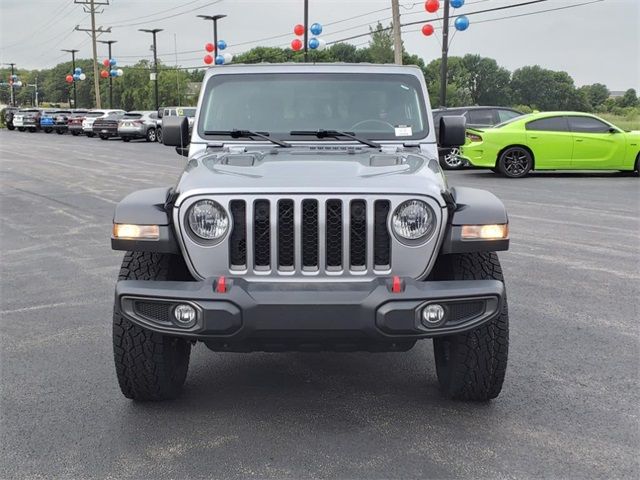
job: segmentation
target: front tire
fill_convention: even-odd
[[[523,147],[519,147],[510,147],[503,151],[498,158],[497,167],[502,174],[510,178],[521,178],[526,176],[533,167],[533,159],[531,153]]]
[[[464,168],[464,162],[459,154],[461,153],[459,148],[453,148],[445,152],[440,158],[440,162],[443,169],[448,170],[458,170]]]
[[[460,400],[486,401],[497,397],[502,389],[507,365],[508,349],[508,311],[507,302],[505,297],[500,314],[496,318],[469,332],[434,339],[434,351],[437,375],[441,390],[449,398]],[[503,281],[501,266],[495,252],[478,252],[445,256],[440,262],[441,280],[469,280],[492,279]]]
[[[120,388],[125,397],[139,401],[156,401],[176,398],[180,394],[187,375],[191,348],[191,344],[186,340],[150,331],[127,320],[114,309],[113,322],[113,341],[115,368]],[[186,267],[181,257],[174,255],[145,252],[127,252],[124,257],[118,280],[130,279],[162,281],[186,279]]]

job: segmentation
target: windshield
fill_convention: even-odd
[[[142,117],[142,114],[140,113],[126,113],[123,118],[128,119],[138,119]]]
[[[90,112],[85,115],[87,117],[98,117],[104,115],[104,112],[94,111],[96,112]]]
[[[524,115],[520,115],[503,122],[496,125],[492,128],[500,128],[516,121],[522,120],[527,118],[531,116],[531,114],[526,114]]]
[[[235,129],[269,132],[272,137],[300,140],[315,139],[315,136],[302,137],[289,135],[291,131],[328,129],[352,132],[363,138],[387,140],[399,140],[424,138],[429,132],[425,104],[420,83],[414,75],[386,74],[331,74],[287,73],[283,74],[223,74],[213,76],[207,84],[199,122],[199,134],[205,138],[217,138],[225,135],[205,135],[209,131],[229,131]]]

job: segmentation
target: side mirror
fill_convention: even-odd
[[[188,146],[190,142],[188,121],[187,117],[177,116],[169,116],[163,119],[162,124],[162,140],[165,146],[184,147]]]
[[[158,118],[160,118],[160,120],[163,116],[163,109],[158,109],[157,112]]]
[[[610,128],[609,128],[608,132],[612,134],[620,133],[620,131],[616,128],[612,127]]]
[[[440,118],[439,131],[439,146],[444,148],[453,147],[458,147],[464,145],[465,141],[465,135],[466,119],[462,116],[443,116]]]

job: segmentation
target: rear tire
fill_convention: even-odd
[[[162,135],[162,130],[161,128],[157,128],[156,132],[156,136],[157,142],[161,143],[163,142]]]
[[[525,148],[516,146],[517,147],[510,147],[503,151],[498,158],[497,167],[502,174],[510,178],[521,178],[526,176],[533,167],[533,159],[531,153],[527,150]]]
[[[139,401],[155,401],[175,398],[180,394],[187,375],[191,349],[191,345],[187,340],[153,332],[130,322],[114,309],[113,322],[113,341],[115,368],[120,388],[125,397]],[[185,263],[180,256],[147,252],[126,252],[119,275],[120,280],[130,279],[163,281],[170,280],[185,280],[187,275]]]
[[[149,128],[147,131],[146,136],[146,138],[145,136],[147,142],[155,142],[156,140],[156,129],[154,128]]]
[[[508,349],[508,305],[505,297],[500,314],[496,318],[469,332],[433,339],[437,375],[441,390],[449,398],[460,400],[486,401],[497,397],[502,389],[507,365]],[[439,262],[447,264],[438,266],[443,280],[468,280],[491,279],[504,281],[501,268],[496,252],[476,252],[472,253],[445,256]]]
[[[8,124],[7,127],[8,130],[13,131],[15,128],[15,126],[11,124]]]
[[[460,156],[460,148],[453,148],[444,153],[440,158],[440,163],[444,170],[458,170],[464,168],[464,162]]]

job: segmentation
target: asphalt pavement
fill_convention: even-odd
[[[275,353],[213,353],[200,344],[193,351],[184,395],[172,402],[139,404],[123,398],[118,388],[112,359],[111,314],[114,284],[123,254],[111,251],[109,239],[113,208],[124,195],[137,189],[173,184],[186,161],[164,145],[0,130],[0,294],[1,300],[0,381],[0,478],[130,478],[134,479],[195,478],[638,478],[640,474],[640,326],[640,180],[618,174],[543,173],[512,181],[483,170],[449,173],[450,184],[490,189],[506,203],[511,219],[512,250],[501,254],[510,301],[511,337],[508,375],[500,398],[485,404],[447,401],[438,392],[431,342],[423,341],[408,353]]]

